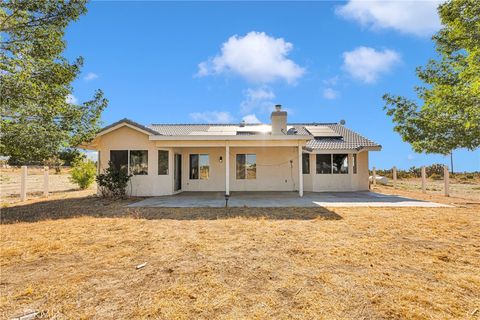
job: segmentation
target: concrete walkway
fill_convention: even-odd
[[[229,207],[336,207],[452,207],[448,205],[407,198],[393,195],[387,195],[371,192],[330,192],[318,193],[308,192],[304,194],[304,197],[299,197],[297,192],[232,192],[228,204]],[[129,207],[183,207],[187,208],[196,207],[225,207],[225,198],[223,192],[183,192],[177,195],[154,197],[148,198],[138,202],[129,205]]]

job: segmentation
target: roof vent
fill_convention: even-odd
[[[340,123],[341,125],[345,125],[346,121],[342,119],[341,118]]]
[[[277,111],[281,111],[282,105],[281,104],[277,104],[276,106],[275,104],[275,110]]]
[[[245,124],[246,122],[247,121],[243,120],[241,121],[239,126],[241,127],[245,127]]]

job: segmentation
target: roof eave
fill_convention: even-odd
[[[236,135],[226,136],[198,135],[167,136],[155,135],[150,135],[148,140],[155,141],[206,141],[225,141],[232,140],[239,141],[237,140],[252,141],[259,141],[266,140],[271,141],[294,140],[310,140],[314,138],[310,136],[279,135],[263,135],[241,136]]]

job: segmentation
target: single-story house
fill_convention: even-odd
[[[103,171],[111,160],[117,168],[123,166],[127,167],[132,176],[128,190],[129,194],[135,196],[152,196],[169,195],[185,191],[222,191],[229,195],[231,191],[297,191],[301,197],[304,191],[316,192],[327,191],[353,191],[368,190],[369,186],[368,156],[370,151],[380,151],[381,146],[337,123],[287,123],[287,113],[278,105],[271,115],[271,124],[154,124],[147,127],[127,119],[120,120],[100,130],[94,139],[83,147],[99,152],[99,170]]]

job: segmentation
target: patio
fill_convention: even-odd
[[[299,197],[298,193],[294,192],[232,192],[228,201],[228,207],[336,207],[446,207],[452,207],[448,205],[430,202],[393,195],[389,195],[371,192],[326,192],[322,193],[306,192],[303,197]],[[169,196],[150,197],[135,203],[128,205],[128,207],[176,207],[180,208],[203,207],[225,207],[225,196],[223,192],[183,192],[178,194]]]

